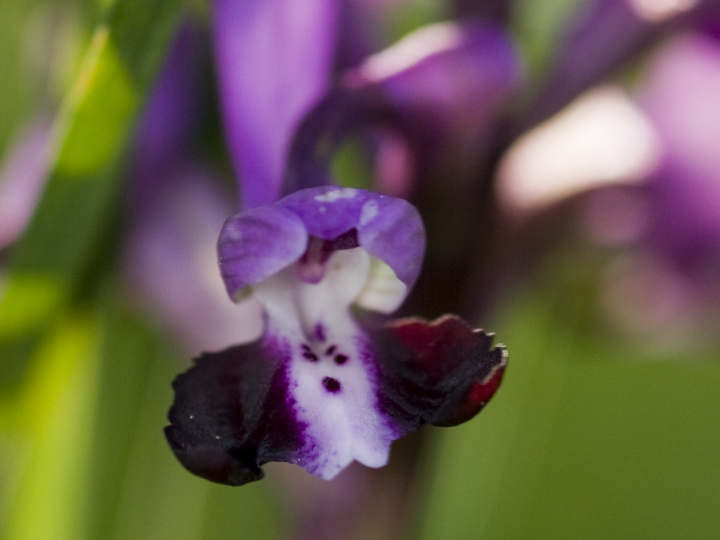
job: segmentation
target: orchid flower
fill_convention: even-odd
[[[220,265],[228,293],[238,299],[249,286],[266,309],[266,328],[262,340],[204,356],[175,382],[176,397],[166,434],[178,458],[192,472],[221,483],[240,484],[263,477],[259,465],[272,460],[300,464],[310,472],[329,480],[354,460],[377,468],[387,463],[390,443],[423,424],[454,425],[473,417],[490,398],[500,383],[506,359],[504,347],[490,348],[491,338],[452,315],[431,323],[418,319],[402,319],[374,331],[363,328],[351,314],[350,304],[385,313],[396,309],[418,276],[424,250],[424,230],[418,213],[407,201],[354,189],[329,186],[298,191],[274,204],[244,211],[226,221],[218,243]]]
[[[311,68],[299,88],[305,97],[286,104],[293,111],[268,115],[267,130],[275,138],[252,137],[263,120],[245,122],[253,110],[267,110],[268,93],[275,96],[290,92],[293,82],[266,72],[278,87],[247,90],[256,62],[252,60],[253,18],[243,20],[246,31],[240,51],[232,19],[253,12],[235,9],[225,0],[217,1],[216,11],[221,90],[234,159],[241,177],[244,210],[225,221],[218,242],[219,266],[228,294],[236,302],[252,294],[264,307],[265,329],[259,340],[200,356],[193,367],[174,381],[175,397],[165,434],[176,456],[189,471],[216,482],[237,486],[263,477],[262,465],[273,460],[298,464],[313,474],[329,480],[354,461],[373,468],[387,464],[391,442],[426,424],[449,426],[469,420],[485,405],[500,384],[507,358],[504,346],[492,346],[492,336],[475,329],[454,314],[431,322],[416,317],[381,324],[362,322],[355,315],[358,309],[388,314],[396,310],[410,292],[420,273],[425,251],[425,230],[418,210],[405,200],[368,191],[332,185],[325,171],[313,176],[314,168],[303,169],[303,162],[313,162],[320,139],[310,140],[301,129],[294,145],[289,143],[294,126],[328,119],[322,104],[302,120],[326,82],[321,81],[327,53],[311,54]],[[303,55],[286,44],[276,50],[260,49],[280,63],[275,70]],[[259,25],[273,9],[267,5],[254,8]],[[285,164],[279,147],[292,147],[292,155]],[[326,8],[333,3],[307,0],[316,9]],[[286,196],[277,201],[284,176]],[[323,42],[332,43],[327,28],[323,28]],[[297,28],[314,31],[312,23]],[[332,140],[329,149],[336,149],[338,140]],[[301,43],[308,37],[294,35]],[[332,133],[337,139],[347,132]]]

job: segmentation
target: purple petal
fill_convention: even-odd
[[[232,161],[239,176],[243,208],[250,208],[272,203],[277,199],[286,162],[286,155],[291,135],[299,120],[327,88],[336,39],[337,7],[335,0],[214,0],[215,41],[221,101]]]
[[[425,234],[422,221],[417,210],[409,203],[403,200],[384,196],[380,196],[364,204],[362,209],[360,227],[358,227],[358,239],[360,244],[372,255],[380,259],[392,268],[398,278],[410,288],[414,285],[421,270],[425,247]]]
[[[302,190],[280,200],[277,204],[295,213],[303,222],[309,235],[330,241],[353,229],[357,230],[359,244],[369,253],[385,262],[410,289],[420,273],[425,247],[425,235],[421,217],[415,208],[407,201],[363,190],[327,186]]]
[[[244,211],[228,219],[223,226],[217,245],[220,268],[228,293],[233,299],[238,300],[243,288],[263,281],[300,258],[307,247],[308,235],[304,223],[294,212],[277,205],[270,205]]]

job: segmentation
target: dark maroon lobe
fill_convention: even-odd
[[[381,359],[379,400],[386,413],[390,416],[407,432],[415,430],[424,423],[440,426],[453,426],[469,420],[478,413],[494,394],[501,382],[507,360],[506,348],[501,345],[491,348],[493,336],[472,328],[462,319],[454,315],[446,315],[432,322],[417,318],[400,319],[390,324],[383,330],[372,336]]]
[[[287,378],[280,354],[274,354],[274,347],[255,342],[230,348],[220,352],[202,355],[188,371],[178,376],[173,383],[175,399],[169,414],[170,425],[165,428],[166,437],[179,461],[192,473],[215,482],[231,485],[240,485],[263,478],[260,466],[269,461],[290,461],[302,447],[302,425],[295,420],[292,408],[292,401],[287,392]]]

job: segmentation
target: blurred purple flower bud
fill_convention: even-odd
[[[625,222],[635,219],[641,226],[629,240],[636,243],[636,249],[624,252],[606,272],[602,299],[605,310],[621,331],[639,336],[646,346],[667,350],[681,350],[687,357],[690,350],[717,341],[717,323],[719,316],[720,288],[717,277],[720,270],[720,156],[717,142],[720,137],[720,42],[699,32],[673,37],[652,56],[645,72],[639,94],[639,101],[660,142],[660,159],[642,187],[631,190],[599,192],[592,199],[607,216],[622,200],[640,202],[640,206],[626,206]]]
[[[209,53],[206,36],[195,20],[186,19],[180,27],[172,43],[163,67],[148,100],[140,120],[132,151],[130,198],[128,206],[129,211],[140,219],[145,215],[152,215],[158,199],[171,187],[173,174],[188,165],[192,160],[190,151],[203,112],[202,79],[202,67]]]

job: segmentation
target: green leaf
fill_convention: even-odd
[[[35,361],[25,383],[11,395],[5,395],[0,403],[0,483],[3,505],[0,523],[0,537],[16,540],[75,540],[84,537],[87,512],[87,483],[90,472],[87,466],[92,441],[91,426],[95,416],[98,363],[98,322],[96,317],[75,314],[64,318],[62,323],[42,341],[36,352]]]
[[[65,101],[56,125],[58,149],[47,187],[31,223],[13,253],[7,268],[7,279],[0,301],[0,377],[5,385],[20,375],[37,339],[61,309],[77,295],[87,272],[98,250],[109,247],[108,225],[118,204],[120,160],[127,146],[134,122],[160,64],[170,38],[177,25],[180,0],[118,0],[108,11],[106,22],[97,28],[77,79]]]

